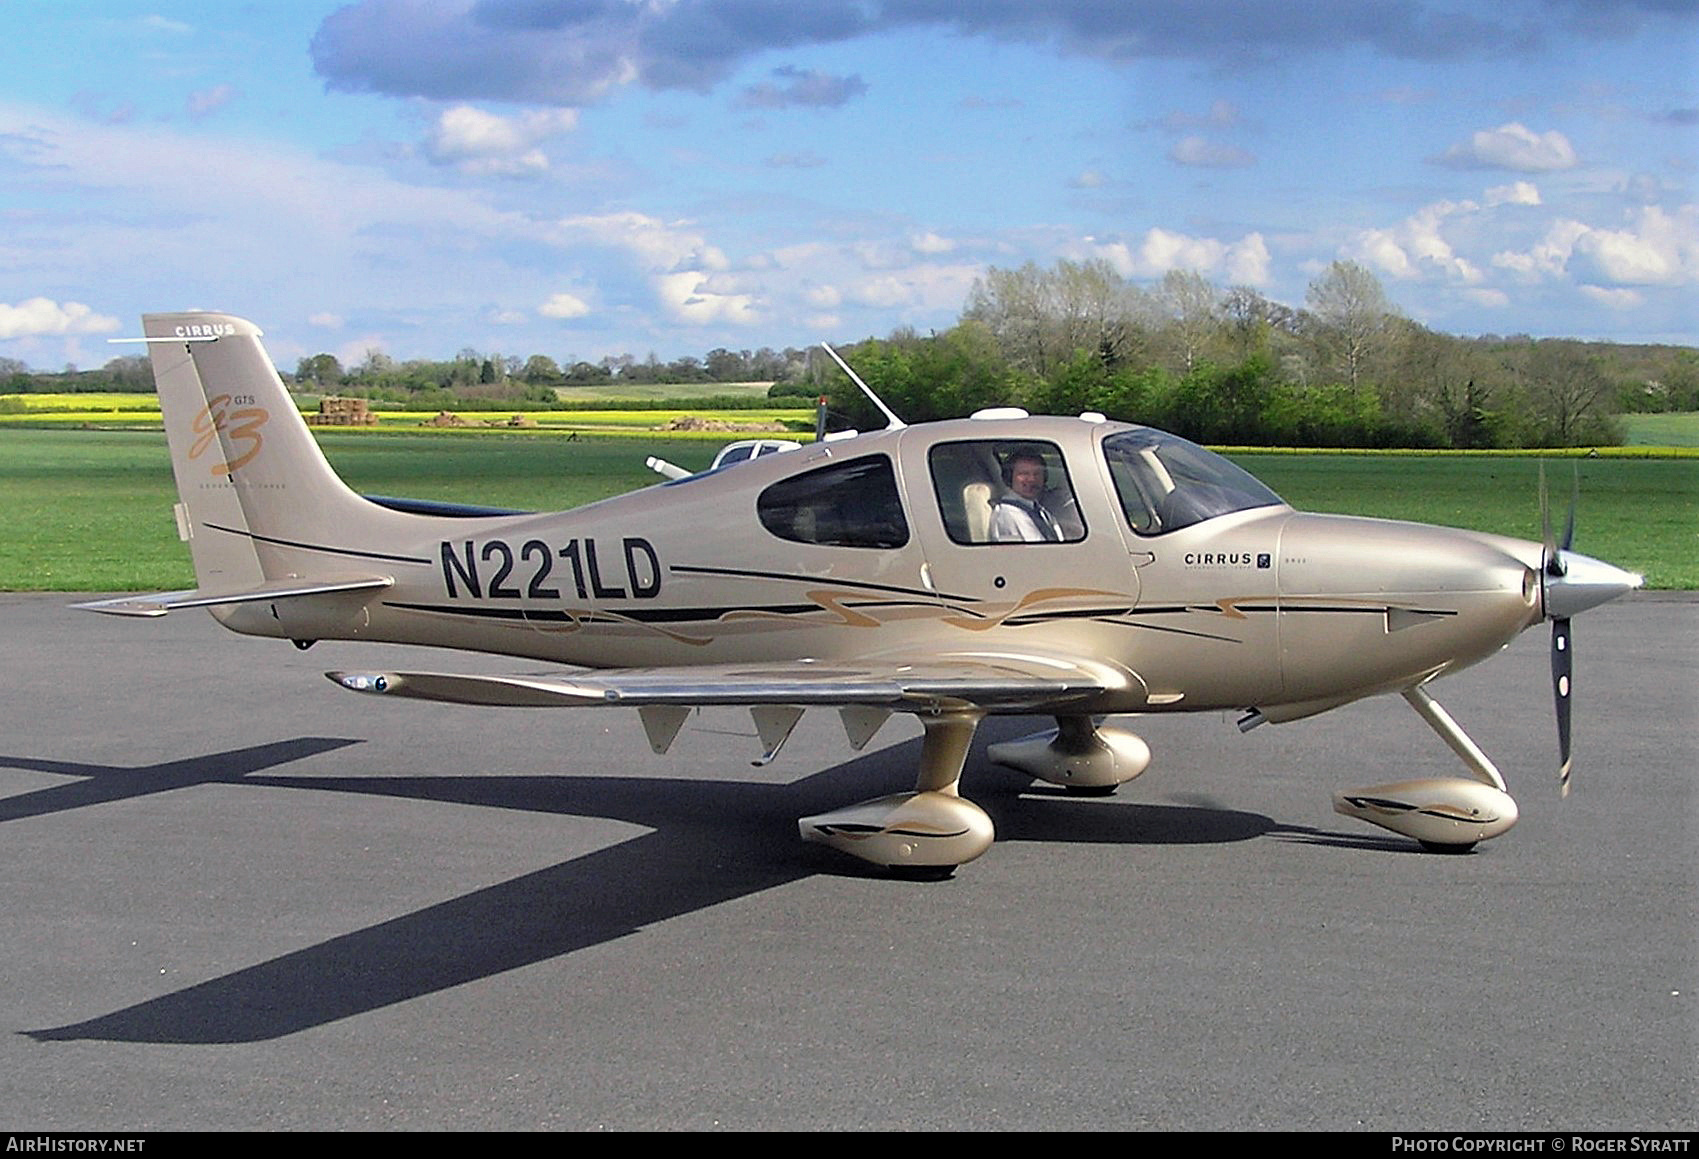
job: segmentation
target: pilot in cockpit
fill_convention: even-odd
[[[1060,525],[1043,503],[1047,479],[1047,469],[1042,455],[1032,448],[1016,448],[1003,459],[1002,471],[1007,490],[993,503],[990,533],[993,542],[1057,542],[1064,538]]]

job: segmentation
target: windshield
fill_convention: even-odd
[[[1102,446],[1126,519],[1134,531],[1142,535],[1162,534],[1234,511],[1282,503],[1281,498],[1250,474],[1216,454],[1179,437],[1149,428],[1138,428],[1105,437]]]

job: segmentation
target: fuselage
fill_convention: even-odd
[[[1227,461],[1158,431],[1090,419],[986,418],[916,426],[808,446],[555,514],[445,518],[378,509],[344,535],[270,536],[258,544],[268,571],[308,575],[338,565],[382,568],[395,582],[380,598],[221,609],[218,617],[237,631],[302,639],[334,637],[431,644],[598,668],[790,660],[1018,655],[1092,660],[1115,690],[1088,707],[1097,712],[1256,708],[1279,720],[1410,684],[1491,654],[1540,616],[1540,544],[1423,525],[1296,512]],[[1046,539],[1005,541],[997,505],[1012,492],[1011,456],[1044,461]]]

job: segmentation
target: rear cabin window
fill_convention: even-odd
[[[909,534],[891,461],[883,455],[872,455],[812,470],[770,485],[760,495],[757,502],[758,519],[769,532],[782,539],[808,544],[885,549],[902,547],[908,542]]]
[[[1071,543],[1084,539],[1086,531],[1061,452],[1054,443],[1025,440],[974,440],[936,445],[929,453],[929,467],[946,531],[954,542],[967,545],[999,543]]]

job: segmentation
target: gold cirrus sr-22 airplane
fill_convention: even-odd
[[[1569,550],[1574,526],[1544,544],[1433,526],[1297,512],[1245,471],[1179,437],[1098,417],[1038,418],[1010,409],[834,439],[687,477],[562,513],[529,514],[360,497],[335,476],[284,389],[250,322],[220,314],[159,314],[144,318],[198,588],[85,605],[111,614],[146,615],[203,606],[232,631],[308,644],[326,638],[419,644],[503,654],[566,668],[511,676],[380,671],[328,673],[340,686],[365,694],[495,706],[636,707],[654,750],[664,752],[696,706],[749,705],[769,760],[810,705],[838,708],[852,746],[861,748],[893,712],[913,713],[925,729],[915,790],[801,820],[802,835],[914,876],[945,875],[991,846],[991,819],[957,790],[974,731],[987,714],[1052,714],[1056,729],[990,748],[990,759],[1081,793],[1106,793],[1145,770],[1149,749],[1105,716],[1242,709],[1241,728],[1301,718],[1379,693],[1399,693],[1462,759],[1465,776],[1407,781],[1337,794],[1336,809],[1442,849],[1466,849],[1511,827],[1518,811],[1494,765],[1428,694],[1432,679],[1488,657],[1536,621],[1551,620],[1562,773],[1568,788],[1569,617],[1638,586],[1641,578]]]

